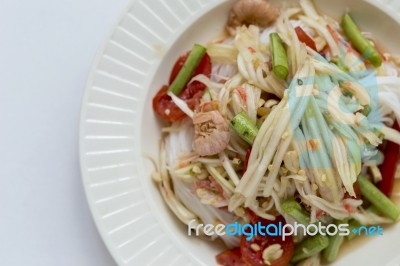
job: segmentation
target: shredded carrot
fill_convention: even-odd
[[[247,101],[247,97],[246,92],[244,89],[245,88],[239,87],[238,86],[237,90],[242,100],[245,102]]]

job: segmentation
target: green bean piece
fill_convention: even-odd
[[[349,68],[345,65],[343,61],[339,56],[335,56],[330,62],[334,64],[341,70],[345,72],[349,72]]]
[[[322,251],[323,250],[328,247],[329,243],[329,238],[326,236],[320,235],[317,235],[313,236],[306,239],[295,247],[294,255],[291,261],[291,262],[296,263],[302,260],[315,255]]]
[[[361,174],[358,178],[358,184],[359,184],[362,196],[363,196],[371,202],[373,206],[375,206],[379,211],[392,220],[395,221],[399,218],[400,214],[399,208],[388,198],[372,183],[367,179],[363,176]]]
[[[168,92],[171,92],[176,95],[179,95],[182,90],[186,85],[189,81],[194,72],[200,63],[206,52],[206,48],[198,44],[195,44],[192,49],[187,58],[184,64],[176,77],[168,89]]]
[[[371,62],[374,67],[380,67],[382,63],[382,58],[378,51],[374,48],[370,42],[365,38],[358,27],[352,19],[349,14],[345,14],[342,20],[341,25],[344,32],[347,37],[351,42],[356,49],[366,58]]]
[[[368,116],[371,112],[372,109],[371,109],[370,105],[365,105],[364,107],[363,105],[363,110],[361,112],[363,115]]]
[[[242,111],[234,117],[231,119],[230,124],[234,131],[244,140],[248,143],[252,145],[256,136],[258,133],[258,129],[252,122],[248,116],[244,111]]]
[[[271,33],[270,36],[272,51],[272,61],[273,71],[276,77],[280,79],[286,79],[289,73],[288,62],[287,54],[282,41],[278,34],[276,33]]]
[[[332,262],[336,259],[339,252],[339,250],[344,240],[344,236],[343,236],[339,234],[335,234],[337,235],[330,236],[329,239],[329,244],[327,248],[322,252],[322,256],[326,262]],[[346,221],[336,221],[335,223],[338,227],[340,224],[347,223],[347,221]]]
[[[310,225],[310,216],[308,212],[296,201],[292,198],[288,199],[283,202],[282,201],[281,207],[284,212],[290,216],[295,220],[300,223],[306,226]]]

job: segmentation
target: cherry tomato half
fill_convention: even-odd
[[[242,257],[241,251],[239,247],[229,250],[225,251],[217,255],[216,258],[217,263],[223,266],[248,266],[248,265],[244,263],[241,257]]]
[[[262,255],[264,250],[270,246],[274,244],[279,244],[283,252],[282,256],[279,258],[270,262],[269,266],[286,266],[289,262],[293,256],[294,252],[294,244],[293,240],[291,236],[286,237],[284,242],[281,236],[265,236],[257,235],[249,241],[246,240],[246,236],[242,236],[241,243],[240,247],[242,255],[242,260],[247,264],[253,266],[265,266],[269,265],[265,263]],[[269,221],[265,219],[259,218],[258,219],[262,224],[263,226],[267,226],[270,224],[274,224],[278,225],[279,221],[285,224],[285,220],[282,216],[278,216],[274,221]],[[255,247],[254,243],[260,248],[255,250],[252,246]]]
[[[168,85],[163,85],[153,99],[153,110],[161,117],[166,120],[170,122],[175,122],[180,120],[187,116],[186,114],[178,108],[167,94]],[[206,86],[199,82],[195,81],[186,86],[182,91],[178,97],[185,101],[188,106],[193,110],[198,104]],[[202,60],[192,76],[193,77],[199,74],[203,74],[209,77],[211,74],[211,59],[206,53]],[[183,66],[187,58],[189,53],[184,53],[176,62],[171,72],[169,80],[170,85],[176,77]]]

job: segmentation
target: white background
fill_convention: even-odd
[[[103,40],[110,30],[128,1],[123,0],[0,0],[0,192],[0,265],[9,266],[111,266],[115,264],[101,240],[93,222],[86,201],[80,176],[78,152],[78,130],[80,106],[87,76],[96,52]]]

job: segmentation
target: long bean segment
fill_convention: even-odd
[[[293,199],[289,199],[283,202],[282,201],[281,207],[283,211],[294,219],[298,222],[306,226],[310,225],[310,216],[307,212],[298,202]]]
[[[358,183],[360,187],[361,193],[365,198],[369,200],[372,204],[374,206],[381,212],[386,216],[394,221],[398,219],[400,215],[400,211],[398,207],[388,198],[372,183],[363,176],[361,174],[358,178]]]
[[[341,25],[344,32],[347,37],[351,42],[356,49],[376,67],[380,67],[382,63],[382,58],[378,51],[374,48],[370,42],[365,38],[358,27],[352,19],[349,14],[345,14],[342,20]]]
[[[306,239],[298,245],[296,246],[292,260],[293,263],[296,263],[302,260],[317,254],[329,246],[329,238],[326,236],[321,235],[317,235]]]
[[[329,244],[327,248],[323,251],[322,255],[325,261],[331,263],[329,262],[333,262],[336,259],[339,252],[339,250],[344,240],[344,236],[340,235],[341,234],[337,234],[330,237],[329,238]],[[338,226],[343,223],[348,222],[346,221],[341,221],[343,222],[337,221],[335,224]]]
[[[190,79],[196,69],[197,68],[206,52],[206,48],[198,44],[195,44],[192,49],[188,57],[183,66],[174,80],[168,89],[169,92],[171,92],[176,95],[179,95],[182,90]]]
[[[248,116],[244,111],[242,111],[234,117],[232,119],[230,123],[231,126],[238,135],[249,144],[253,144],[255,138],[258,133],[258,128],[252,122]]]
[[[288,60],[286,51],[283,45],[283,43],[281,39],[277,33],[271,33],[270,36],[272,51],[272,61],[273,71],[276,77],[280,78],[281,79],[286,79],[288,75],[289,71],[288,64]]]

